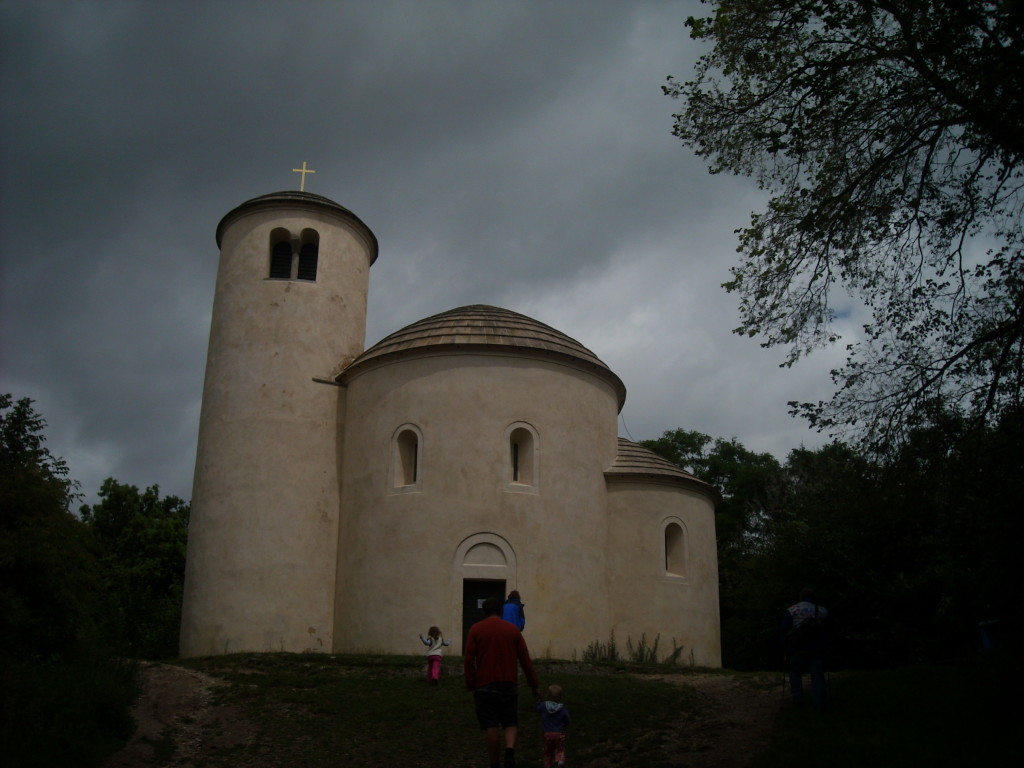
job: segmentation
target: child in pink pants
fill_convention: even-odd
[[[561,768],[565,762],[566,730],[570,721],[569,712],[561,702],[562,694],[562,688],[557,685],[550,685],[547,690],[548,700],[536,703],[535,710],[541,714],[541,723],[544,741],[543,752],[543,762],[544,768]]]
[[[427,675],[427,680],[429,684],[438,686],[443,648],[450,645],[452,641],[445,641],[442,636],[438,626],[431,626],[428,631],[426,639],[422,634],[418,635],[421,641],[428,646],[427,657],[428,664]]]

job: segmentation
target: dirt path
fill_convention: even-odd
[[[183,768],[189,768],[216,751],[249,741],[256,729],[235,707],[211,707],[212,690],[225,683],[199,672],[164,664],[144,663],[141,672],[142,691],[131,713],[138,727],[131,741],[107,762],[105,768],[144,768],[148,766],[166,765],[169,756],[174,755],[173,765]]]
[[[695,688],[702,702],[694,712],[681,719],[670,750],[672,768],[743,768],[751,758],[767,746],[775,719],[783,703],[780,677],[772,675],[739,678],[731,675],[695,674],[661,678]]]
[[[201,673],[170,665],[146,664],[142,670],[143,692],[132,711],[138,728],[131,741],[107,763],[106,768],[145,768],[158,765],[172,765],[176,768],[192,768],[223,751],[252,741],[257,729],[235,707],[211,706],[213,689],[224,683]],[[781,703],[778,677],[771,681],[768,676],[738,678],[730,675],[695,674],[641,677],[694,687],[702,701],[693,714],[683,715],[668,746],[667,754],[670,768],[741,768],[768,743],[773,723]],[[262,768],[256,762],[238,768]]]

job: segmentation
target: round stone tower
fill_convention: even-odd
[[[344,390],[333,384],[338,373],[364,350],[369,268],[377,257],[377,240],[369,228],[351,212],[327,198],[303,192],[282,192],[251,199],[228,213],[216,228],[220,257],[212,317],[193,490],[181,633],[181,655],[190,656],[248,651],[331,650],[333,645],[334,578],[337,562],[340,486],[338,445],[344,420]]]

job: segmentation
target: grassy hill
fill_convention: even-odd
[[[573,719],[569,740],[569,765],[593,768],[790,768],[794,765],[849,768],[1001,766],[1015,764],[1017,708],[1021,663],[1011,656],[984,655],[956,665],[934,665],[832,675],[829,710],[824,713],[788,707],[782,672],[746,673],[686,669],[678,666],[537,661],[541,682],[562,684]],[[459,658],[446,658],[440,687],[425,685],[422,657],[241,654],[173,662],[148,668],[167,674],[150,685],[148,706],[165,708],[156,731],[147,731],[143,752],[121,752],[106,764],[111,768],[166,766],[202,768],[312,768],[371,766],[434,768],[469,768],[484,765],[484,753],[469,694],[463,689]],[[539,766],[540,744],[538,721],[528,692],[523,688],[518,766]]]

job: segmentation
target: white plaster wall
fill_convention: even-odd
[[[417,633],[436,623],[454,641],[451,652],[461,653],[462,578],[488,575],[509,580],[505,591],[518,588],[527,606],[526,639],[534,656],[568,657],[605,633],[609,625],[606,496],[603,472],[615,457],[617,404],[615,391],[602,379],[564,364],[506,354],[436,353],[372,368],[354,378],[348,386],[343,462],[345,468],[334,650],[418,653]],[[536,492],[513,492],[507,488],[508,458],[507,427],[519,421],[533,426],[539,442]],[[414,423],[422,433],[420,490],[396,493],[389,479],[392,438],[397,426]],[[460,560],[460,546],[471,536],[500,538],[512,551],[512,565],[482,563],[466,568]],[[488,551],[497,558],[500,546]]]
[[[312,381],[335,373],[339,362],[363,351],[368,273],[372,255],[363,230],[340,213],[284,202],[272,210],[260,206],[233,219],[223,235],[211,328],[192,502],[180,649],[183,656],[246,651],[330,650],[333,645],[333,592],[340,493],[337,465],[341,388]],[[320,234],[318,273],[316,282],[268,280],[271,229],[285,226],[295,237],[306,227]]]
[[[721,652],[716,539],[713,502],[702,494],[667,483],[611,480],[608,485],[609,511],[610,599],[612,622],[618,647],[624,653],[629,639],[636,645],[644,635],[649,646],[660,634],[659,657],[673,650],[673,642],[684,647],[679,662],[709,667],[721,667]],[[664,524],[669,519],[681,521],[685,534],[686,564],[684,574],[667,573],[665,567]]]

